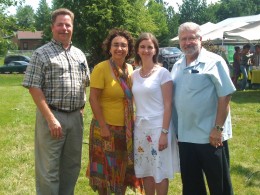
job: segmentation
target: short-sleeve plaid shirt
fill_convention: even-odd
[[[33,87],[36,88],[40,88],[43,92],[46,98],[47,104],[63,110],[71,111],[83,107],[86,101],[86,87],[89,86],[89,82],[90,74],[86,58],[83,52],[77,48],[71,45],[69,49],[65,50],[59,42],[52,40],[52,41],[37,49],[33,54],[31,59],[30,64],[27,68],[23,83],[23,86],[27,88]]]

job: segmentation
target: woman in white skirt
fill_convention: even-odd
[[[171,76],[168,70],[158,64],[157,58],[159,50],[158,41],[151,33],[142,33],[137,40],[135,45],[136,59],[136,63],[141,65],[141,68],[135,70],[132,75],[133,86],[132,87],[136,109],[136,114],[134,136],[135,171],[136,177],[143,179],[145,192],[146,195],[165,195],[168,193],[169,179],[173,179],[174,172],[179,172],[179,158],[176,138],[171,125],[172,99],[172,90],[173,86]]]

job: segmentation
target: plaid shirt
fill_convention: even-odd
[[[27,68],[23,83],[24,87],[28,88],[32,87],[39,88],[43,91],[48,105],[51,105],[57,108],[64,110],[70,111],[78,109],[84,106],[86,99],[86,87],[89,86],[89,82],[90,74],[86,58],[83,52],[77,48],[71,45],[69,49],[65,50],[60,43],[52,39],[52,41],[37,49],[33,54],[31,59],[30,64]]]

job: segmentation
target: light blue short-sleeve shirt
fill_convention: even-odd
[[[171,72],[174,87],[173,98],[173,122],[178,135],[178,140],[181,142],[197,143],[202,144],[209,143],[209,137],[211,130],[215,124],[217,110],[218,98],[231,94],[236,90],[231,80],[228,67],[223,58],[218,55],[208,51],[203,48],[202,49],[197,59],[188,66],[186,66],[186,61],[185,56],[178,61],[174,66]],[[223,140],[226,140],[232,137],[231,117],[229,112],[224,125]]]

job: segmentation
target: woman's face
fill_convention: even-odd
[[[115,60],[124,60],[128,53],[128,42],[126,38],[121,36],[117,36],[112,40],[111,45],[110,52],[112,56],[112,59]]]
[[[140,57],[142,61],[147,60],[152,60],[154,55],[156,54],[156,49],[153,42],[149,39],[150,40],[145,40],[141,41],[138,48],[138,52],[137,52]]]

